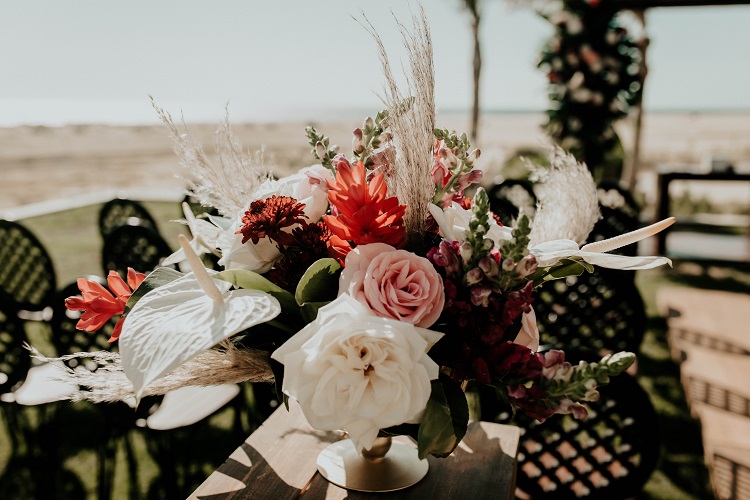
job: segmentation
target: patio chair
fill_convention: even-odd
[[[27,229],[19,223],[0,219],[0,302],[8,308],[27,316],[35,318],[43,316],[43,312],[51,305],[56,288],[56,279],[52,260],[42,243]]]
[[[517,218],[521,210],[532,218],[535,212],[537,200],[531,183],[524,180],[520,180],[508,179],[499,184],[492,186],[487,192],[490,202],[490,206],[494,214],[498,216],[504,225],[512,225],[513,221]]]
[[[600,206],[617,210],[637,220],[640,214],[640,207],[629,190],[616,181],[601,181],[597,186],[597,195]]]
[[[517,498],[548,499],[563,499],[574,498],[619,499],[637,497],[656,466],[659,452],[660,440],[656,414],[647,394],[632,376],[625,373],[611,379],[610,384],[600,388],[601,400],[586,404],[590,414],[585,420],[577,420],[568,415],[554,415],[542,423],[518,413],[512,423],[522,428],[522,433],[518,456],[517,481]],[[567,351],[566,358],[574,363],[581,358],[592,360],[597,356]],[[506,423],[510,415],[506,413],[493,420]]]
[[[118,444],[123,443],[130,476],[131,484],[138,485],[138,469],[132,441],[129,431],[137,429],[137,422],[148,417],[158,404],[162,398],[151,397],[143,399],[136,409],[134,400],[129,404],[121,402],[93,406],[103,417],[102,437],[96,445],[97,467],[97,490],[99,499],[111,498],[114,481],[115,460]],[[90,333],[76,329],[76,325],[81,314],[80,311],[71,311],[66,308],[64,302],[65,298],[81,294],[76,282],[66,285],[57,295],[52,321],[52,341],[58,355],[105,350],[116,350],[116,344],[107,343],[114,326],[114,321],[110,321],[98,332]],[[84,369],[94,372],[101,368],[91,360],[72,359],[65,362],[68,368],[75,370]],[[105,281],[93,276],[86,279],[99,282],[106,287]],[[131,490],[131,498],[137,498],[138,494]]]
[[[128,266],[140,272],[147,273],[158,267],[163,259],[170,255],[172,251],[160,234],[146,226],[137,224],[133,225],[129,224],[117,227],[105,238],[102,253],[102,264],[105,275],[111,270],[116,271],[125,278]]]
[[[0,413],[6,425],[7,433],[11,442],[10,456],[15,456],[26,443],[25,439],[28,434],[28,423],[20,408],[15,402],[14,392],[23,385],[31,365],[31,358],[28,351],[24,347],[26,336],[22,320],[11,310],[3,308],[4,303],[0,303]]]
[[[638,353],[645,331],[647,320],[644,303],[636,286],[632,280],[621,277],[621,272],[604,269],[596,269],[594,273],[585,272],[580,276],[572,276],[552,282],[541,288],[532,305],[536,314],[542,344],[588,349],[598,352],[615,352],[623,350]]]
[[[99,215],[98,222],[100,234],[105,240],[111,232],[118,227],[123,225],[134,224],[145,226],[157,232],[157,225],[155,221],[148,211],[139,203],[135,201],[127,199],[117,198],[105,203],[100,210]]]

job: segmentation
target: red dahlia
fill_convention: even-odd
[[[242,218],[242,228],[235,234],[243,234],[242,244],[250,240],[256,245],[260,239],[267,237],[283,245],[289,245],[293,240],[292,236],[282,229],[295,225],[304,223],[306,219],[304,212],[305,205],[298,202],[294,197],[274,195],[265,199],[252,202]]]

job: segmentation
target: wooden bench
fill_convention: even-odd
[[[316,459],[322,449],[342,437],[340,432],[325,432],[311,428],[296,404],[290,402],[290,412],[281,407],[228,458],[189,498],[198,499],[323,499],[327,500],[376,498],[403,499],[445,498],[498,499],[514,498],[516,461],[520,435],[519,427],[483,422],[472,422],[465,438],[451,456],[445,459],[428,458],[430,468],[426,477],[414,486],[395,493],[366,494],[346,490],[329,483],[317,472]],[[411,443],[408,437],[393,438]]]
[[[709,470],[712,485],[717,498],[721,500],[728,499],[750,498],[750,450],[750,418],[732,413],[704,404],[694,404],[694,411],[700,418],[702,429],[702,436],[705,460]]]
[[[712,349],[740,354],[750,355],[750,295],[723,291],[678,287],[664,287],[657,292],[657,306],[661,315],[667,318],[668,328],[668,336],[673,358],[676,362],[681,360],[682,346],[696,345]]]
[[[697,403],[705,403],[741,415],[750,417],[750,356],[741,355],[713,350],[695,346],[685,346],[681,347],[685,358],[680,367],[682,381],[688,402],[691,406]]]

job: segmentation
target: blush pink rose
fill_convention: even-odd
[[[367,307],[377,316],[394,319],[422,327],[427,328],[436,322],[442,311],[445,299],[442,279],[429,260],[405,250],[398,250],[388,244],[374,243],[358,246],[347,255],[344,269],[340,277],[339,296],[346,293]]]

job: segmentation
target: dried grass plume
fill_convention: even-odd
[[[250,349],[238,349],[228,342],[224,342],[219,347],[204,352],[147,386],[142,396],[161,395],[184,386],[213,386],[227,383],[256,382],[273,382],[274,378],[270,365],[270,356],[268,352]],[[98,365],[98,369],[92,372],[86,369],[61,369],[59,379],[79,385],[80,389],[67,398],[74,401],[85,400],[94,403],[122,401],[135,396],[133,385],[127,378],[122,368],[119,354],[105,351],[85,353],[76,353],[56,358],[48,358],[42,355],[33,347],[27,346],[33,356],[45,362],[64,361],[72,359],[89,359]]]
[[[365,27],[375,40],[386,82],[381,98],[389,110],[388,122],[397,154],[394,170],[387,179],[389,192],[398,198],[399,202],[408,206],[404,219],[407,236],[412,243],[417,243],[424,233],[429,207],[435,188],[430,176],[434,143],[435,113],[434,87],[435,83],[430,32],[424,9],[420,7],[420,15],[412,17],[411,30],[397,21],[409,59],[409,69],[407,73],[408,91],[405,95],[398,87],[391,68],[387,52],[380,37],[371,23],[365,18],[368,26]]]
[[[527,163],[532,172],[532,180],[537,182],[536,190],[538,204],[530,235],[530,246],[557,239],[569,239],[575,241],[580,245],[584,243],[600,216],[596,187],[593,178],[585,165],[578,163],[574,157],[556,145],[549,153],[549,169]]]
[[[157,105],[152,97],[152,105],[160,118],[169,129],[175,151],[185,171],[179,176],[187,183],[188,193],[194,195],[204,206],[216,208],[222,215],[233,217],[239,211],[245,208],[251,194],[269,175],[263,163],[263,154],[261,150],[253,155],[245,153],[232,133],[229,125],[228,110],[215,135],[216,161],[212,162],[199,143],[190,136],[183,121],[184,131],[180,131],[167,111]]]

